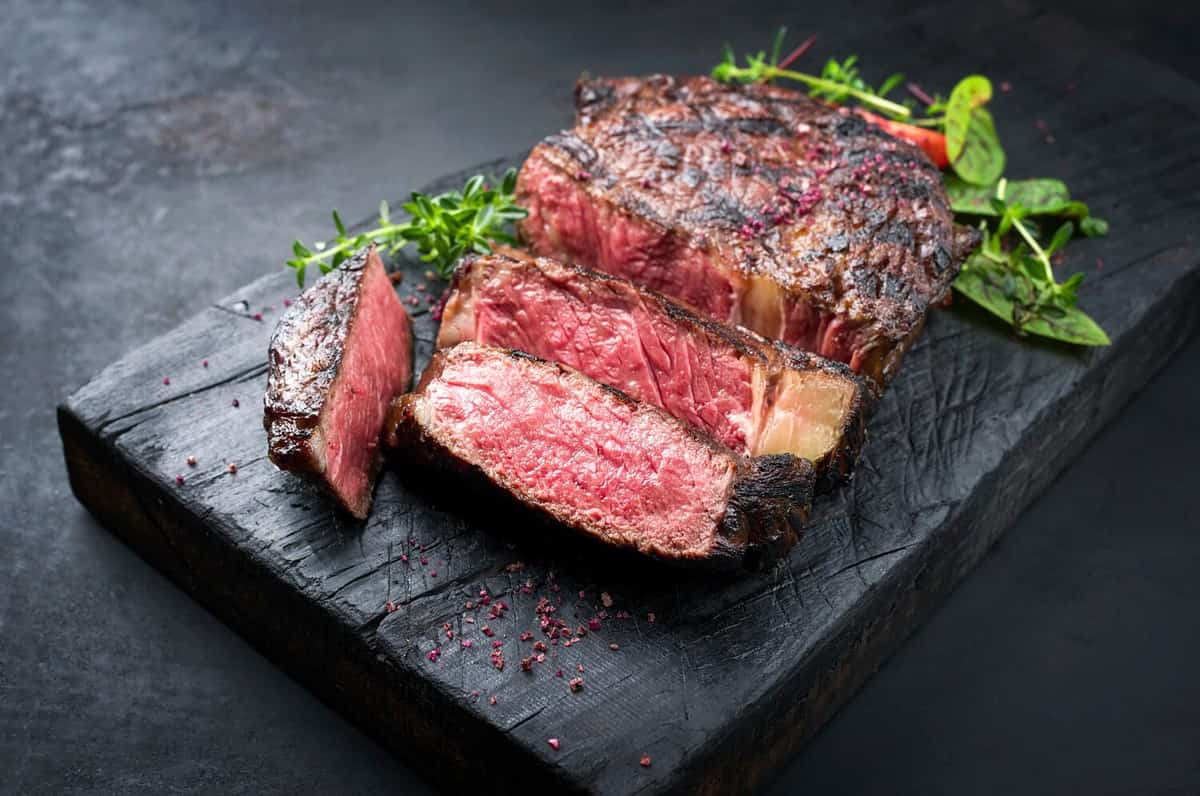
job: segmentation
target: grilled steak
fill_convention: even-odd
[[[750,332],[702,318],[668,298],[618,277],[548,259],[532,259],[513,252],[466,259],[455,273],[437,342],[441,348],[466,340],[523,351],[570,366],[641,401],[648,402],[705,431],[735,451],[749,455],[788,453],[813,461],[823,482],[835,482],[850,471],[863,437],[863,387],[846,366],[772,342]]]
[[[796,539],[810,507],[813,479],[811,463],[789,455],[744,458],[671,416],[573,370],[525,354],[466,342],[437,352],[416,390],[395,400],[385,435],[386,443],[411,460],[463,472],[552,519],[603,542],[669,560],[743,563],[786,548]]]
[[[270,343],[268,379],[264,419],[271,461],[281,468],[309,477],[325,485],[349,513],[362,519],[368,515],[374,482],[381,462],[379,438],[390,400],[410,386],[413,365],[410,321],[373,246],[363,250],[308,288],[281,318]]]
[[[919,332],[928,307],[944,299],[962,261],[975,243],[975,232],[954,224],[938,170],[916,146],[893,138],[848,111],[832,109],[792,90],[767,85],[727,86],[705,77],[656,77],[584,80],[576,86],[576,127],[548,138],[535,148],[520,171],[517,200],[530,211],[518,231],[535,252],[621,275],[677,298],[720,321],[742,324],[764,335],[843,362],[882,385],[894,375],[904,351]]]

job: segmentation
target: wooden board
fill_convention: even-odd
[[[946,83],[969,68],[1004,76],[1020,87],[999,115],[1014,164],[1062,177],[1113,224],[1112,238],[1078,245],[1065,269],[1089,271],[1082,301],[1113,336],[1112,348],[1090,351],[1024,343],[968,306],[935,313],[874,418],[858,474],[849,487],[820,501],[809,532],[785,562],[761,574],[721,579],[640,566],[523,531],[504,515],[480,517],[465,496],[432,499],[416,482],[385,474],[369,521],[359,525],[337,514],[326,499],[266,461],[261,415],[267,339],[285,298],[296,292],[290,273],[272,273],[111,366],[59,408],[60,428],[74,492],[108,527],[291,673],[442,785],[512,790],[538,784],[588,792],[741,791],[759,785],[815,732],[943,598],[1030,501],[1174,352],[1197,325],[1196,185],[1200,183],[1200,88],[1138,58],[1091,43],[1078,28],[1044,15],[995,32],[981,50],[924,54],[930,82]],[[525,673],[518,664],[541,638],[535,608],[543,597],[574,627],[606,610],[600,628],[570,646],[549,645],[546,661]],[[929,33],[898,30],[858,52],[886,52]],[[435,328],[426,312],[416,318],[423,363]],[[479,592],[508,607],[491,620]],[[1035,120],[1044,117],[1058,142],[1047,145]],[[402,295],[409,295],[422,269],[411,265]],[[493,641],[499,641],[505,668],[492,665]],[[566,680],[582,675],[583,690],[572,694]],[[453,174],[434,189],[462,181]]]

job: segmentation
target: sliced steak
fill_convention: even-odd
[[[639,400],[650,403],[703,430],[737,452],[749,455],[790,453],[813,462],[823,483],[835,483],[850,471],[863,439],[864,385],[843,365],[770,341],[745,330],[701,318],[675,301],[618,277],[544,258],[535,260],[513,252],[466,259],[456,271],[437,340],[439,348],[467,340],[498,347],[517,349],[572,367]]]
[[[570,369],[526,354],[466,342],[437,352],[415,391],[397,399],[388,422],[387,443],[410,460],[460,471],[559,522],[600,541],[669,560],[743,564],[787,548],[796,539],[808,514],[814,477],[811,463],[786,454],[753,458],[739,456],[706,435],[659,410]]]
[[[621,275],[682,300],[717,320],[742,324],[764,335],[843,362],[882,385],[894,375],[904,351],[920,330],[929,307],[943,300],[976,236],[972,230],[955,226],[938,170],[915,145],[895,139],[850,112],[831,108],[792,90],[764,85],[729,87],[706,77],[656,77],[583,80],[576,87],[577,120],[575,128],[547,138],[533,150],[519,174],[518,201],[530,211],[518,230],[534,252]]]
[[[390,401],[411,385],[413,355],[410,321],[373,246],[363,250],[308,288],[281,318],[271,340],[264,421],[271,461],[281,468],[309,477],[325,485],[349,513],[362,519],[368,515],[375,478],[381,462],[380,434]]]

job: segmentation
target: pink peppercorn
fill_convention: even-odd
[[[196,457],[192,456],[187,456],[186,462],[189,467],[195,467],[197,463]]]
[[[643,767],[650,767],[652,762],[650,755],[643,755],[638,763]]]
[[[558,738],[549,738],[547,742],[549,746],[553,749],[557,751],[560,747],[560,743]]]
[[[178,474],[175,478],[175,482],[178,486],[182,486],[185,482],[184,476]]]
[[[234,398],[231,403],[232,407],[236,408],[240,407],[240,403],[238,399]]]
[[[171,381],[169,377],[164,377],[161,382],[165,385],[170,385]]]

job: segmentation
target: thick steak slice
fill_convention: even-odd
[[[308,288],[281,318],[270,343],[268,379],[264,419],[271,461],[280,467],[323,483],[349,513],[359,518],[367,517],[375,479],[382,459],[378,441],[390,401],[411,385],[413,358],[410,321],[373,246],[363,250]]]
[[[466,473],[560,523],[606,543],[670,560],[744,564],[787,548],[795,541],[808,514],[814,476],[810,463],[786,454],[746,459],[655,407],[635,400],[576,371],[517,352],[465,343],[437,352],[415,391],[397,399],[388,422],[387,443],[410,460]]]
[[[675,301],[621,278],[545,258],[535,260],[513,252],[466,259],[456,271],[437,340],[440,348],[468,340],[492,346],[517,349],[570,366],[641,401],[648,402],[705,431],[733,450],[750,456],[786,452],[814,462],[821,482],[832,485],[849,473],[863,439],[865,388],[846,366],[765,339],[746,330],[701,318]]]
[[[575,128],[549,137],[535,148],[523,166],[518,183],[518,201],[530,211],[518,230],[534,252],[617,274],[678,298],[720,321],[742,324],[764,335],[843,362],[883,385],[894,375],[904,351],[920,330],[928,307],[942,301],[976,237],[972,230],[955,226],[938,170],[917,147],[896,139],[845,110],[832,109],[790,89],[760,85],[730,87],[705,77],[656,77],[584,80],[576,86],[577,120]]]

